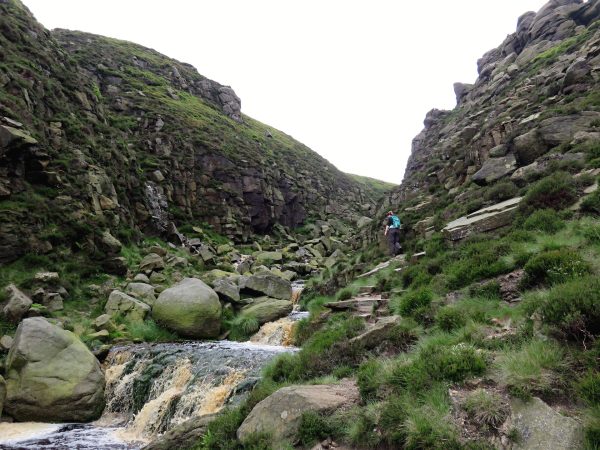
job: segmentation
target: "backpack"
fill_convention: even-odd
[[[397,229],[401,228],[401,223],[399,217],[395,215],[393,215],[391,216],[392,224],[390,227],[391,228],[397,228]]]

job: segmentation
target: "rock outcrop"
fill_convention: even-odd
[[[551,0],[538,13],[528,12],[520,17],[515,32],[507,37],[500,46],[487,52],[478,62],[478,78],[473,85],[454,84],[458,105],[451,111],[432,110],[426,116],[422,132],[414,138],[411,153],[402,185],[394,190],[380,210],[399,208],[408,228],[429,217],[436,217],[448,223],[471,211],[489,206],[519,194],[512,182],[521,187],[555,170],[574,170],[584,162],[586,149],[595,145],[600,141],[597,95],[600,80],[597,75],[600,59],[598,54],[600,9],[595,2],[585,2],[578,0]]]
[[[71,332],[62,329],[42,318],[27,318],[18,327],[13,344],[6,360],[6,395],[5,412],[19,421],[42,421],[46,422],[87,421],[97,418],[101,414],[104,404],[104,377],[99,362],[83,343]]]
[[[221,320],[221,306],[217,293],[202,281],[194,278],[187,278],[161,293],[152,308],[152,315],[155,320],[184,337],[195,338],[214,338],[219,335]]]

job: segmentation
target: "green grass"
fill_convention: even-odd
[[[140,340],[144,342],[172,342],[177,340],[177,336],[169,331],[162,328],[151,319],[148,319],[143,322],[132,322],[127,325],[127,330],[131,338]]]
[[[563,348],[557,343],[553,341],[545,341],[538,339],[534,339],[517,350],[507,350],[500,355],[498,362],[498,367],[500,379],[513,395],[524,398],[528,398],[533,395],[552,396],[561,393],[565,383],[565,372],[568,367],[568,362]]]

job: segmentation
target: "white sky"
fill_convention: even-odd
[[[291,135],[321,154],[343,171],[369,176],[397,183],[401,182],[413,137],[420,132],[425,113],[433,107],[451,109],[456,105],[452,85],[455,81],[472,82],[476,79],[476,60],[488,50],[499,45],[506,36],[515,31],[518,17],[524,12],[541,8],[546,0],[438,0],[418,1],[388,0],[118,0],[23,0],[40,22],[50,29],[58,27],[85,31],[136,42],[194,66],[205,76],[232,87],[241,98],[244,113]]]

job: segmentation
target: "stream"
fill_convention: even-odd
[[[102,417],[96,422],[84,424],[0,423],[0,449],[55,450],[138,450],[157,436],[192,417],[215,413],[225,406],[234,406],[240,403],[259,380],[262,368],[280,353],[298,351],[290,345],[293,322],[308,316],[306,312],[292,312],[289,316],[266,324],[247,342],[219,341],[194,341],[177,343],[137,344],[112,348],[103,365],[106,379],[105,399],[106,404]]]

